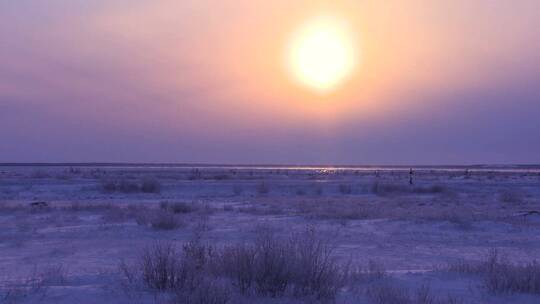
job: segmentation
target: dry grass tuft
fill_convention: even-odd
[[[497,250],[492,249],[483,261],[477,262],[470,262],[463,260],[453,263],[448,266],[448,270],[454,272],[483,275],[484,279],[484,285],[490,292],[497,293],[523,293],[540,294],[540,266],[537,262],[533,262],[524,264],[515,264],[511,263],[505,258],[501,256]]]
[[[233,291],[246,295],[254,294],[266,297],[293,297],[325,301],[334,299],[337,293],[347,280],[348,272],[332,256],[332,248],[328,242],[320,238],[313,228],[302,233],[292,234],[289,238],[280,239],[268,230],[260,230],[254,243],[233,245],[220,248],[209,245],[203,245],[198,237],[182,246],[179,251],[172,243],[156,243],[144,250],[139,268],[135,271],[124,265],[120,267],[126,282],[142,282],[144,286],[155,290],[175,293],[176,303],[229,303]]]

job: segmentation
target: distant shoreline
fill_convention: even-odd
[[[200,163],[132,163],[110,162],[90,162],[48,163],[40,162],[32,163],[28,162],[20,163],[0,163],[0,167],[112,167],[141,167],[184,168],[191,168],[195,167],[206,168],[218,167],[225,168],[343,168],[347,169],[362,168],[366,169],[373,168],[389,169],[394,168],[416,168],[427,169],[431,168],[438,169],[506,169],[540,169],[540,164],[526,164],[494,165],[480,164],[472,165],[344,165],[326,164],[308,165],[286,164],[222,164]]]

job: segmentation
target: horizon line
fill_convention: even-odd
[[[220,163],[214,163],[164,162],[0,162],[0,167],[67,167],[71,166],[76,167],[120,167],[124,166],[147,167],[237,167],[273,167],[277,168],[282,167],[292,167],[300,168],[304,167],[313,168],[326,168],[324,167],[335,168],[407,168],[411,167],[416,168],[483,168],[506,167],[531,168],[540,168],[540,164],[472,164],[450,165],[446,164],[430,165],[420,165],[416,164],[400,165],[354,164],[265,164],[252,164],[232,163],[228,164]]]

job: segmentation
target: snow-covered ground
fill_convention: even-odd
[[[250,168],[110,167],[0,167],[0,303],[163,303],[165,297],[141,287],[136,296],[125,287],[119,265],[138,262],[144,249],[159,240],[181,244],[200,234],[203,241],[217,247],[253,241],[261,227],[269,228],[277,235],[285,237],[293,232],[313,229],[323,238],[331,240],[334,257],[351,269],[371,263],[385,270],[385,283],[411,292],[429,286],[430,293],[450,303],[540,303],[540,294],[533,292],[494,292],[486,286],[485,274],[449,270],[451,264],[482,262],[494,249],[510,264],[529,264],[540,258],[540,209],[540,173],[536,170],[499,168],[476,170],[433,168],[413,170],[411,186],[409,169]],[[338,303],[387,303],[367,295],[371,283],[350,279],[335,298]],[[249,297],[231,299],[229,303],[273,303],[312,302],[306,299]],[[161,229],[155,219],[169,212],[174,218],[174,226]]]

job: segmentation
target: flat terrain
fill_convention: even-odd
[[[0,303],[168,303],[173,298],[168,291],[158,291],[137,282],[127,282],[121,265],[138,265],[145,250],[157,244],[172,244],[178,247],[194,239],[217,248],[252,243],[266,230],[281,241],[311,230],[331,248],[331,258],[349,273],[334,298],[316,299],[284,293],[277,296],[236,290],[232,282],[227,303],[307,303],[317,302],[360,303],[540,303],[540,271],[534,262],[540,258],[540,176],[539,170],[499,168],[477,170],[432,168],[418,168],[413,170],[411,186],[409,169],[308,168],[146,167],[0,167]],[[495,255],[505,273],[516,273],[514,277],[500,280],[519,280],[521,275],[528,276],[527,283],[493,283],[499,274],[481,267]],[[428,292],[434,301],[421,300],[418,294]],[[378,294],[395,294],[394,301]],[[193,303],[219,303],[210,301]]]

